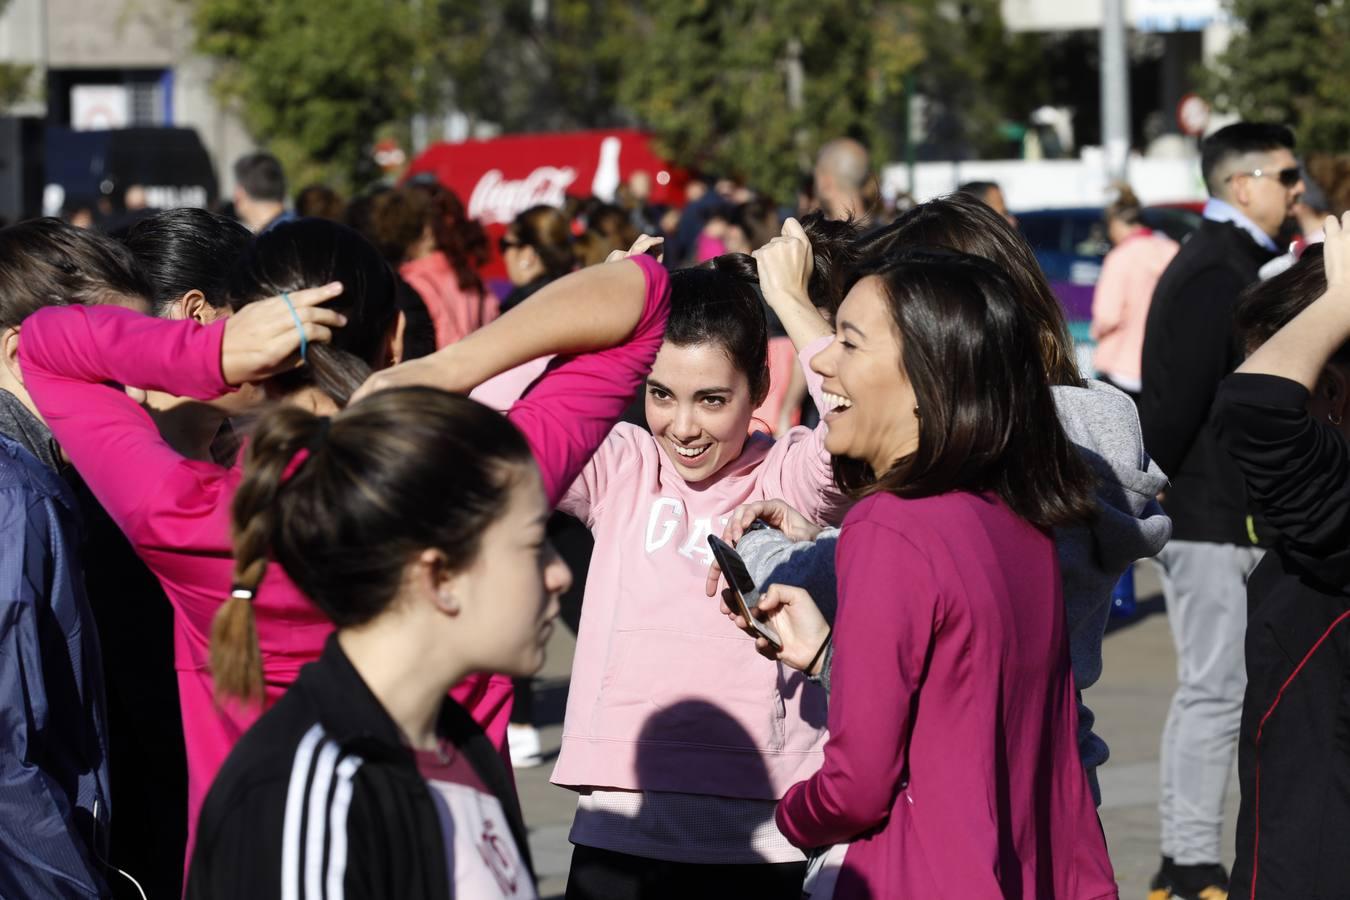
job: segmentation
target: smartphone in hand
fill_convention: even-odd
[[[782,640],[772,627],[755,616],[753,612],[758,602],[758,591],[745,563],[733,547],[716,536],[709,534],[708,541],[712,552],[729,585],[732,610],[743,616],[755,633],[766,638],[778,649],[782,649]]]

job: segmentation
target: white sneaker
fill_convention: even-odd
[[[534,726],[511,723],[508,727],[508,746],[513,767],[519,769],[539,766],[543,763],[541,742],[539,732]]]

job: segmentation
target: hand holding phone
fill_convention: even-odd
[[[716,560],[729,585],[726,595],[732,606],[732,611],[744,618],[748,626],[748,632],[766,639],[776,648],[781,649],[784,644],[775,629],[755,616],[753,611],[758,601],[758,590],[744,562],[732,546],[714,535],[708,535],[708,542]]]

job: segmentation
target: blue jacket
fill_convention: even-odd
[[[86,596],[78,547],[80,525],[75,498],[67,483],[18,443],[0,434],[0,897],[95,897],[109,895],[98,858],[106,858],[109,811],[108,760],[100,652],[94,621]]]

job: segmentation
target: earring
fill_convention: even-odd
[[[1331,425],[1338,427],[1342,424],[1343,419],[1343,415],[1339,414],[1334,415],[1330,412],[1328,412],[1326,418]]]

